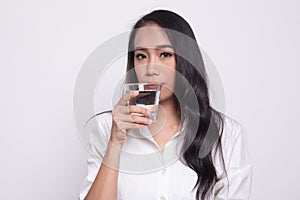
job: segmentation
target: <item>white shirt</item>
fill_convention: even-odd
[[[167,142],[162,153],[157,144],[153,139],[147,127],[139,129],[132,129],[129,133],[128,141],[123,146],[120,159],[120,165],[117,189],[117,200],[139,200],[143,199],[148,200],[191,200],[196,199],[196,189],[192,190],[197,180],[197,174],[179,159],[179,148],[184,134],[185,122],[183,127]],[[218,180],[214,187],[212,195],[210,199],[219,200],[244,200],[250,198],[252,170],[246,154],[242,126],[234,120],[226,116],[224,122],[224,127],[222,139],[222,146],[224,159],[228,177],[228,180],[222,168],[219,155],[214,158],[214,162],[217,173]],[[80,193],[79,199],[83,200],[87,194],[97,174],[106,151],[110,135],[112,118],[111,113],[105,113],[98,117],[99,123],[99,127],[98,131],[93,131],[90,136],[91,150],[90,155],[87,162],[88,166],[88,174],[82,185]]]

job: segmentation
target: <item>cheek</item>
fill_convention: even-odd
[[[145,75],[145,71],[144,67],[135,67],[134,70],[135,68],[135,72],[137,76],[137,77],[139,80],[143,80],[143,78]]]
[[[177,68],[176,67],[176,65],[175,58],[173,58],[168,60],[164,63],[164,64],[170,68],[173,69]]]
[[[176,70],[172,69],[168,68],[170,69],[167,69],[164,73],[166,87],[171,89],[172,90],[174,89],[175,81],[176,74]]]

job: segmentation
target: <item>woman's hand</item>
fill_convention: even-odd
[[[132,105],[126,106],[126,103],[132,98],[138,96],[139,92],[137,91],[131,91],[127,93],[126,93],[115,106],[113,110],[112,111],[112,125],[110,141],[114,144],[122,146],[127,140],[128,135],[127,134],[126,130],[129,129],[139,128],[145,126],[149,125],[153,122],[151,120],[146,117],[150,116],[150,111],[146,108],[138,106]],[[136,114],[141,114],[145,116],[140,116],[136,115]]]

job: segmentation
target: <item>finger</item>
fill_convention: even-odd
[[[144,124],[142,124],[129,122],[122,121],[124,122],[119,123],[119,127],[122,127],[123,130],[133,129],[140,128],[148,125]]]
[[[121,130],[122,129],[124,128],[119,126],[122,122],[133,123],[148,125],[150,125],[152,122],[152,120],[143,116],[139,116],[138,114],[133,114],[129,115],[125,114],[121,114],[117,116],[116,115],[115,119],[117,123]]]
[[[128,106],[122,106],[116,105],[112,112],[113,112],[113,115],[123,114],[127,114],[127,115],[132,113],[136,113],[146,116],[150,116],[150,111],[149,109],[145,107],[132,105]]]
[[[128,106],[128,113],[136,113],[143,114],[145,116],[150,116],[150,110],[147,108],[139,106],[131,105],[132,106]]]
[[[132,113],[134,114],[128,115],[123,115],[118,117],[120,117],[118,121],[121,122],[134,123],[139,124],[148,125],[152,124],[152,120],[146,117],[142,116],[138,114]]]
[[[128,101],[132,98],[136,96],[138,96],[139,92],[140,91],[130,91],[126,93],[121,99],[118,103],[118,105],[120,105],[125,106],[127,102]]]
[[[140,124],[149,125],[152,123],[152,120],[148,118],[134,114],[131,114],[130,117],[132,121],[132,122]]]

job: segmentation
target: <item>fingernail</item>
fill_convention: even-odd
[[[148,120],[148,124],[152,124],[153,121],[150,119]]]

